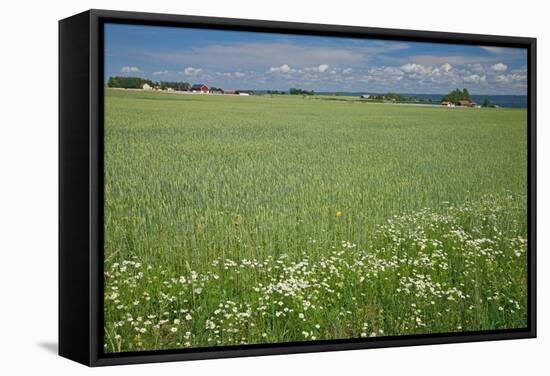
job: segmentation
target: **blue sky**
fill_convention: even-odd
[[[525,49],[376,40],[225,31],[115,24],[106,24],[105,29],[105,78],[117,75],[137,76],[159,81],[183,81],[193,83],[202,83],[227,89],[266,89],[287,90],[291,87],[320,91],[330,91],[424,93],[445,93],[456,87],[466,87],[474,94],[527,94],[527,53]]]

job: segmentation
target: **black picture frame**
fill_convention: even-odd
[[[345,26],[175,15],[101,10],[90,10],[59,21],[59,355],[89,366],[251,356],[436,344],[528,338],[536,338],[536,38],[531,38]],[[103,221],[103,142],[103,26],[105,22],[130,24],[174,26],[213,29],[330,36],[439,43],[470,44],[500,47],[522,47],[528,50],[528,326],[524,329],[418,335],[276,344],[248,345],[224,347],[108,354],[103,354]]]

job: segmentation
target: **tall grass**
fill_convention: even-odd
[[[524,327],[526,323],[526,114],[524,110],[456,109],[311,100],[291,97],[228,97],[107,91],[105,105],[105,347],[107,352],[330,339]]]

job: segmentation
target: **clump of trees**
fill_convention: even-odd
[[[272,94],[285,95],[286,93],[285,91],[271,90],[267,90],[266,93],[268,94]]]
[[[461,90],[457,88],[442,98],[442,101],[444,101],[452,103],[457,103],[460,101],[471,101],[470,95],[469,91],[465,88]]]
[[[141,89],[144,84],[146,83],[152,87],[156,85],[150,80],[145,79],[138,77],[115,76],[108,79],[107,86],[110,88],[124,88],[137,89]]]
[[[292,95],[313,95],[315,94],[314,90],[309,91],[297,88],[290,88],[289,90],[289,94]]]
[[[176,91],[186,91],[190,90],[191,86],[191,84],[187,82],[178,82],[162,81],[161,80],[160,85],[161,90],[165,90],[169,88],[170,88]]]
[[[481,106],[485,108],[494,108],[498,107],[498,106],[492,103],[488,97],[485,97],[483,102]]]

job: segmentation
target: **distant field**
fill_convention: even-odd
[[[105,352],[111,352],[431,333],[526,327],[527,323],[526,241],[527,114],[525,109],[463,109],[365,103],[285,96],[259,96],[243,97],[165,94],[106,90],[105,105]]]

